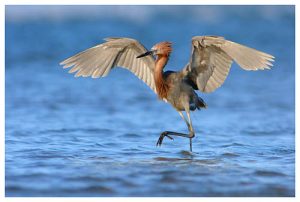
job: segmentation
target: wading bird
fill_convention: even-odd
[[[128,38],[106,38],[104,43],[95,46],[77,54],[59,63],[66,68],[72,67],[69,73],[77,72],[75,78],[79,76],[97,78],[106,76],[114,67],[122,67],[129,70],[150,87],[158,96],[158,98],[172,105],[178,112],[188,127],[189,133],[187,134],[170,131],[165,131],[161,133],[156,145],[159,146],[162,144],[164,137],[174,139],[170,136],[179,136],[189,138],[190,142],[190,151],[192,151],[192,139],[195,135],[190,115],[190,111],[202,108],[206,108],[206,103],[196,94],[195,90],[199,90],[206,93],[212,92],[223,84],[234,60],[241,68],[248,70],[259,70],[268,69],[272,66],[273,56],[225,39],[218,36],[196,36],[192,38],[192,48],[190,60],[186,66],[180,71],[163,71],[169,59],[172,49],[170,42],[162,42],[155,45],[149,51],[140,43],[136,40]],[[183,114],[182,111],[186,111],[187,120]]]

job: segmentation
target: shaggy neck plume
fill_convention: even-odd
[[[156,61],[155,66],[154,77],[156,89],[158,96],[161,99],[167,98],[167,96],[169,88],[168,84],[165,81],[163,77],[163,69],[165,66],[168,60],[168,55],[159,55]]]

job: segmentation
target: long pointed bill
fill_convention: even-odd
[[[136,57],[137,58],[139,58],[147,56],[152,54],[152,51],[147,51],[147,52]]]

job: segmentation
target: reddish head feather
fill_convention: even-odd
[[[172,43],[170,42],[161,42],[159,43],[154,46],[153,47],[152,49],[156,51],[155,54],[158,55],[169,56],[172,51]]]

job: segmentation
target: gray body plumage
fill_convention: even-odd
[[[198,97],[198,96],[191,85],[189,80],[187,76],[182,72],[181,72],[168,71],[163,74],[166,81],[170,86],[170,89],[167,98],[166,97],[167,102],[171,104],[176,110],[180,111],[184,111],[188,108],[192,111],[196,110],[194,109],[206,108],[206,105],[202,98]]]

